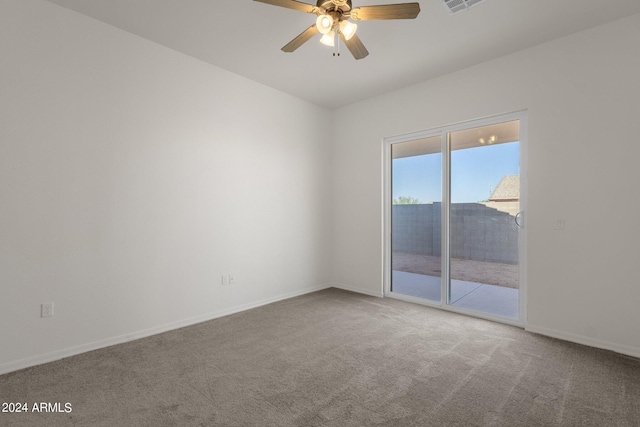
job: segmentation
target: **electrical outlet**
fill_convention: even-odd
[[[41,316],[42,318],[46,317],[50,317],[54,315],[54,303],[52,302],[47,302],[49,303],[45,303],[41,304]]]

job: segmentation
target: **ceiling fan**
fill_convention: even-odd
[[[318,33],[324,34],[320,41],[324,44],[334,47],[336,35],[340,37],[356,60],[366,57],[369,53],[361,41],[355,33],[357,25],[349,21],[349,18],[356,21],[367,20],[415,19],[420,11],[419,2],[365,6],[353,8],[351,0],[317,0],[316,6],[295,0],[253,0],[260,2],[292,9],[317,15],[316,23],[312,25],[281,49],[285,52],[292,52]]]

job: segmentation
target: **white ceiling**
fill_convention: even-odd
[[[358,21],[358,34],[370,53],[369,57],[356,61],[345,48],[340,57],[332,57],[333,49],[320,44],[318,35],[293,53],[284,53],[279,49],[313,23],[315,15],[247,0],[48,0],[140,36],[321,106],[335,108],[435,77],[582,30],[640,12],[640,0],[488,0],[462,13],[451,15],[440,0],[419,0],[421,12],[416,20]],[[353,6],[394,3],[393,0],[353,0]]]

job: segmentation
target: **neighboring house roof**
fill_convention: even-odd
[[[496,187],[489,198],[490,201],[514,201],[519,200],[520,175],[507,175],[503,176],[501,180]]]

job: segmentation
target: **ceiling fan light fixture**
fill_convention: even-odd
[[[339,25],[340,31],[346,40],[350,40],[356,32],[357,28],[357,25],[352,23],[347,20],[342,20]]]
[[[332,30],[333,26],[333,18],[329,15],[319,15],[316,21],[316,26],[319,32],[326,35],[327,34]]]
[[[323,35],[320,41],[323,44],[327,46],[331,46],[331,47],[335,46],[335,31],[331,31],[326,34]]]
[[[317,15],[315,23],[311,25],[287,44],[280,49],[285,52],[293,52],[302,45],[319,33],[323,35],[321,41],[324,45],[334,46],[334,56],[340,56],[339,48],[341,38],[352,55],[357,61],[366,57],[370,54],[356,33],[357,26],[348,20],[357,21],[403,19],[415,19],[420,12],[420,6],[418,2],[375,5],[364,6],[352,8],[352,0],[317,0],[315,7],[312,3],[296,0],[253,0],[255,1]],[[483,0],[446,0],[450,1],[474,1],[478,2]],[[338,34],[340,39],[336,40]]]

